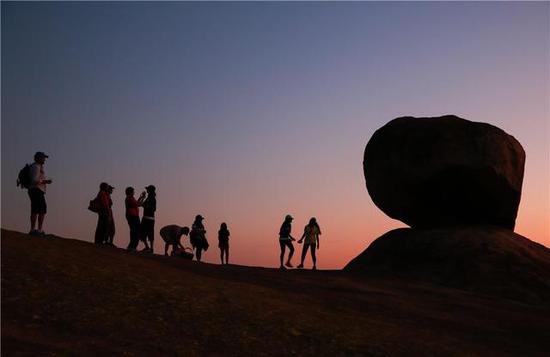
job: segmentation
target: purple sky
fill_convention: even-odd
[[[365,144],[375,130],[393,118],[404,115],[431,116],[450,114],[499,126],[522,142],[527,154],[524,190],[516,231],[550,247],[549,137],[550,47],[549,3],[442,2],[342,3],[183,3],[179,2],[55,3],[2,3],[2,227],[28,231],[28,199],[25,192],[15,187],[17,172],[40,149],[51,155],[46,167],[54,183],[47,194],[49,209],[45,229],[51,233],[92,241],[96,217],[85,209],[102,180],[115,185],[116,244],[126,246],[129,237],[123,209],[124,187],[131,185],[139,190],[149,183],[158,186],[158,227],[172,223],[191,225],[193,216],[203,213],[213,250],[206,253],[206,261],[218,262],[215,233],[224,220],[232,232],[232,255],[235,263],[276,266],[278,253],[277,232],[284,215],[291,212],[296,218],[294,229],[297,235],[312,215],[317,217],[323,231],[319,262],[320,268],[340,268],[386,230],[404,225],[380,213],[369,198],[363,182],[362,157]]]

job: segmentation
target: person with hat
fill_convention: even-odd
[[[190,241],[193,247],[197,261],[201,262],[202,250],[207,251],[209,244],[206,238],[206,231],[204,226],[202,222],[205,218],[201,215],[197,215],[192,226],[190,234]]]
[[[288,247],[290,252],[286,264],[287,267],[292,267],[291,260],[294,252],[294,248],[292,242],[296,240],[291,236],[291,225],[293,217],[289,215],[286,215],[285,219],[280,228],[279,234],[280,254],[280,269],[285,269],[283,263],[286,247]]]
[[[140,229],[141,241],[145,244],[145,248],[141,252],[147,252],[154,253],[154,229],[155,225],[156,199],[156,187],[153,185],[149,185],[145,187],[147,194],[147,198],[143,202],[143,216],[141,222]]]
[[[29,234],[34,235],[39,235],[44,236],[43,225],[44,219],[47,212],[47,207],[45,197],[47,185],[51,184],[52,180],[46,178],[44,166],[46,160],[49,156],[42,152],[36,152],[34,156],[34,162],[29,167],[30,184],[28,187],[28,193],[31,203],[31,214],[30,218],[31,228]],[[38,229],[35,229],[37,221],[38,219]]]
[[[98,205],[97,209],[98,219],[94,239],[94,244],[103,244],[108,241],[108,237],[112,224],[113,216],[111,207],[112,203],[109,196],[109,190],[110,185],[105,182],[102,182],[99,187],[99,191],[96,200]]]
[[[303,268],[303,265],[305,258],[308,249],[310,249],[313,263],[313,270],[316,270],[316,249],[319,249],[319,236],[321,233],[320,228],[317,222],[315,217],[312,217],[309,222],[304,228],[304,232],[298,243],[301,244],[305,237],[304,247],[303,247],[301,257],[301,263],[296,267],[300,269]]]

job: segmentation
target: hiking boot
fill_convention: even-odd
[[[279,269],[282,270],[286,270],[286,268],[282,265],[280,265]]]
[[[39,235],[39,231],[37,229],[33,229],[29,231],[28,235],[36,236]]]
[[[317,270],[316,266],[314,266],[313,265],[312,270]]]
[[[303,268],[303,264],[299,264],[297,267],[298,269],[302,269]]]
[[[292,268],[293,266],[289,260],[286,264],[286,267]]]

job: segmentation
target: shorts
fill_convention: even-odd
[[[154,240],[154,231],[155,221],[150,219],[144,218],[142,218],[140,228],[140,239],[145,242],[147,240],[151,242],[155,241]]]
[[[289,239],[280,239],[279,241],[281,249],[284,249],[286,245],[287,246],[292,250],[294,249],[294,247],[291,240]]]
[[[31,214],[46,214],[47,212],[47,207],[45,197],[45,193],[41,190],[37,188],[32,188],[28,190],[28,194],[31,201]]]

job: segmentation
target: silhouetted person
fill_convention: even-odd
[[[181,243],[181,235],[188,235],[190,231],[188,227],[181,227],[177,225],[167,225],[160,230],[160,235],[165,243],[165,255],[168,255],[168,250],[169,246],[172,246],[172,250],[171,254],[174,255],[178,248],[185,250]]]
[[[133,187],[127,187],[125,191],[126,197],[125,202],[126,214],[126,218],[129,226],[130,232],[130,240],[129,244],[127,248],[128,251],[136,251],[139,243],[140,237],[140,227],[139,208],[143,203],[144,198],[145,200],[145,191],[141,194],[138,200],[135,199],[134,194],[135,192]]]
[[[111,216],[109,222],[109,227],[106,240],[104,243],[111,246],[114,246],[114,243],[113,243],[116,230],[115,229],[115,225],[112,208],[113,204],[112,195],[114,188],[113,186],[109,185],[107,190],[109,202]]]
[[[46,189],[47,185],[52,183],[52,180],[46,178],[44,166],[46,160],[49,156],[42,152],[36,152],[34,156],[34,163],[30,165],[29,174],[29,180],[28,193],[31,203],[31,213],[30,217],[31,229],[29,234],[34,235],[40,235],[44,236],[43,225],[44,219],[47,212],[47,207],[45,197]],[[35,229],[37,221],[38,218],[38,229]]]
[[[225,257],[225,264],[228,264],[229,250],[229,241],[230,233],[227,227],[226,223],[222,223],[218,232],[218,236],[220,252],[221,264],[224,264],[224,255]]]
[[[279,236],[280,250],[280,268],[284,269],[283,261],[286,247],[288,247],[290,251],[286,265],[288,267],[292,267],[291,261],[294,251],[294,247],[292,243],[295,239],[291,235],[291,224],[293,219],[290,215],[286,215],[285,219],[280,228]]]
[[[141,221],[140,232],[142,242],[145,244],[145,248],[141,251],[148,252],[146,251],[153,253],[154,245],[154,230],[155,222],[156,200],[156,189],[154,185],[150,185],[146,187],[147,194],[147,198],[143,202],[143,216]]]
[[[319,249],[319,236],[321,233],[319,225],[318,225],[315,217],[312,217],[307,225],[305,226],[303,235],[298,242],[301,244],[305,237],[304,247],[303,247],[301,257],[301,262],[297,268],[303,268],[303,264],[307,253],[307,250],[310,249],[313,263],[313,270],[316,270],[316,249]]]
[[[197,215],[192,226],[190,234],[190,240],[194,250],[195,250],[195,254],[197,261],[201,261],[202,250],[206,251],[209,246],[208,242],[206,238],[206,231],[202,222],[205,218],[200,215]]]
[[[95,235],[94,244],[102,244],[107,241],[107,239],[111,225],[112,213],[108,191],[109,189],[109,185],[103,181],[100,185],[100,190],[98,194],[96,199],[98,203],[98,220],[96,228]]]

